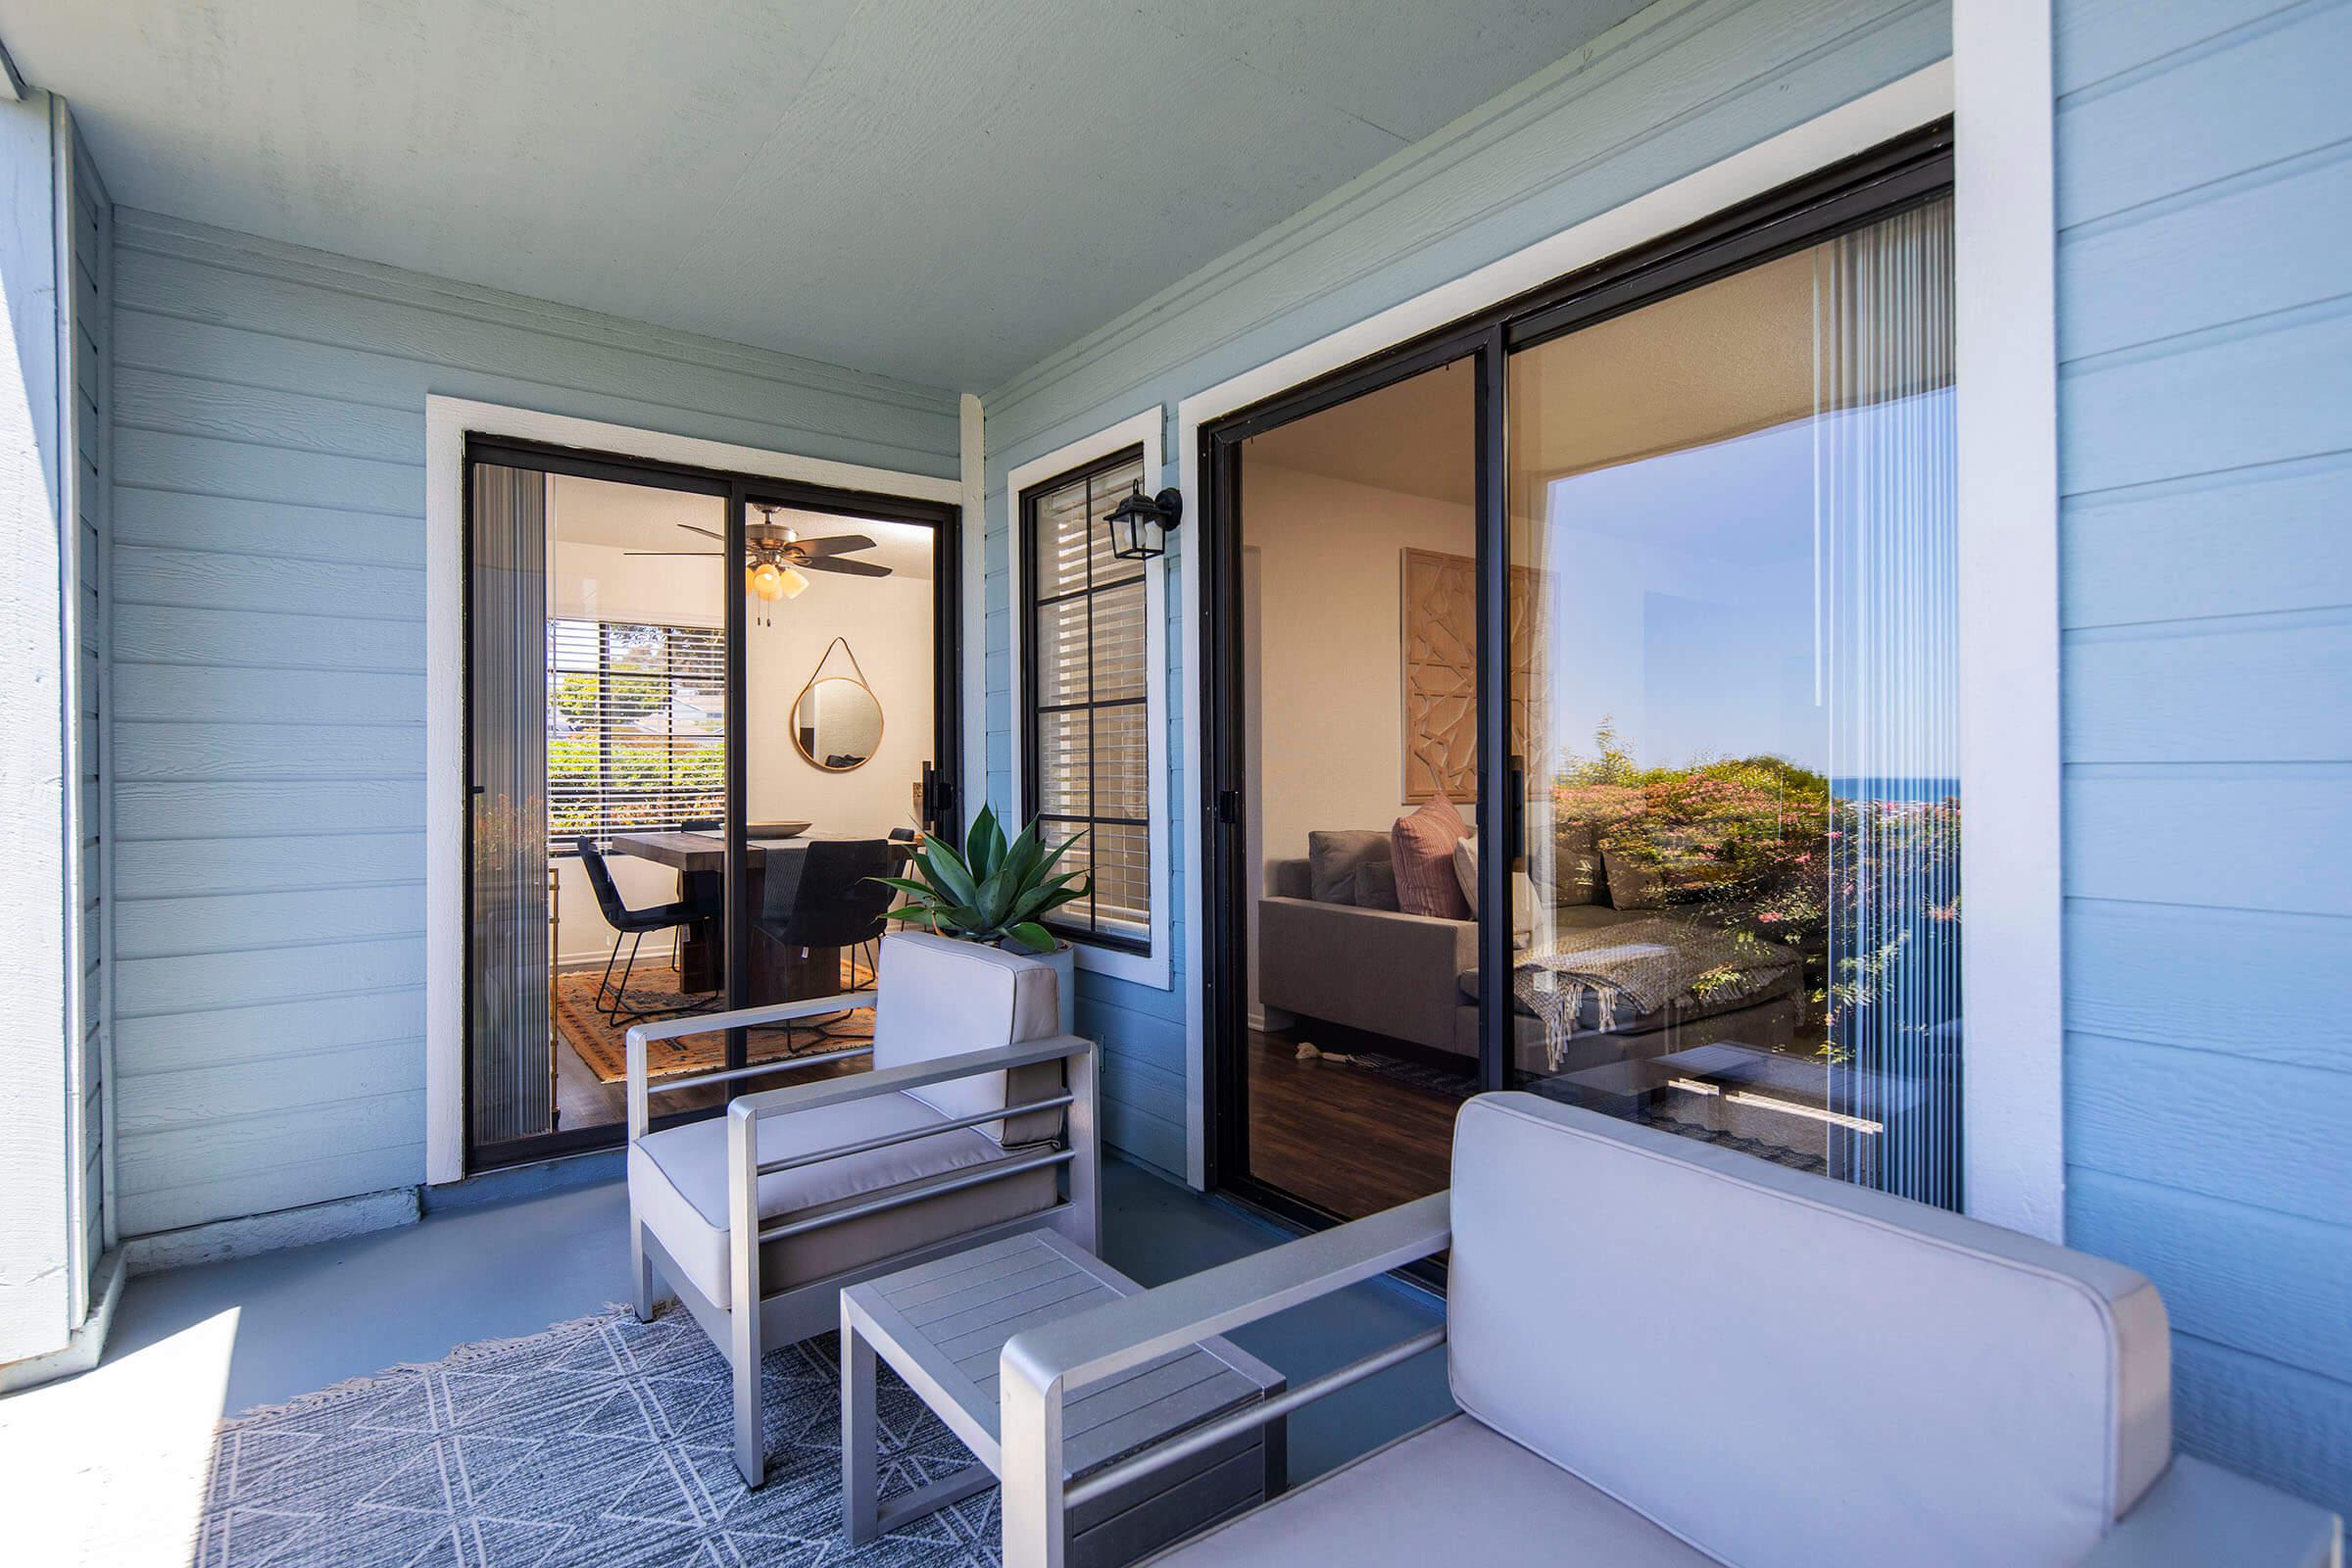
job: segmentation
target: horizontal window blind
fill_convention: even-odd
[[[724,805],[724,637],[722,629],[552,618],[547,621],[547,791],[550,849],[568,854],[577,836],[586,835],[603,847],[616,831],[675,829],[687,820],[719,818]]]
[[[1144,564],[1113,557],[1105,517],[1144,483],[1141,450],[1133,449],[1026,493],[1022,499],[1027,562],[1022,611],[1028,626],[1023,738],[1027,764],[1025,814],[1043,818],[1042,830],[1053,842],[1083,834],[1062,864],[1092,871],[1093,896],[1058,909],[1052,925],[1076,939],[1139,949],[1149,947],[1151,927],[1148,758],[1147,618],[1154,610],[1147,601]]]

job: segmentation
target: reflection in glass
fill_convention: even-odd
[[[796,703],[793,715],[794,740],[805,759],[827,771],[847,771],[862,765],[872,757],[881,739],[884,719],[879,702],[864,682],[848,677],[827,677],[810,683]]]
[[[1522,352],[1510,366],[1510,532],[1513,566],[1536,572],[1543,651],[1513,701],[1527,700],[1528,831],[1508,1068],[1512,1084],[1772,1159],[1958,1206],[1959,923],[1949,199],[1945,199]]]

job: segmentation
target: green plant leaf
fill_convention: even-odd
[[[880,876],[864,879],[868,881],[885,885],[916,896],[925,900],[936,899],[937,891],[929,884],[903,877]]]
[[[976,883],[967,866],[950,846],[941,843],[936,845],[924,866],[925,873],[942,892],[958,904],[969,905],[975,903]]]
[[[979,886],[973,904],[986,925],[993,929],[1002,923],[1012,901],[1006,875],[1002,868],[988,876]]]
[[[1036,956],[1046,956],[1055,951],[1056,941],[1046,928],[1033,922],[1023,922],[1010,927],[1008,935],[1032,949]]]
[[[1016,885],[1025,885],[1032,880],[1043,858],[1043,847],[1037,832],[1037,824],[1033,822],[1023,829],[1006,854],[1004,867]]]
[[[966,842],[968,867],[975,881],[984,880],[1002,866],[1005,852],[1004,834],[991,805],[984,805],[974,820]]]

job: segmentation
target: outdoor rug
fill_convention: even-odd
[[[556,1016],[565,1042],[600,1081],[612,1085],[626,1080],[625,1024],[615,1025],[595,1007],[601,972],[593,970],[560,975],[556,982]],[[683,1015],[698,1004],[708,1007],[713,999],[677,990],[675,969],[641,964],[627,992],[627,1006],[654,1014],[650,1021],[665,1021],[668,1015]],[[727,1041],[724,1032],[710,1031],[654,1043],[649,1049],[649,1070],[655,1075],[724,1067]],[[805,1029],[793,1031],[793,1055],[837,1050],[871,1039],[874,1010],[863,1008],[831,1017],[824,1037]],[[784,1038],[784,1032],[770,1028],[751,1031],[758,1052],[774,1053]]]
[[[852,1553],[841,1532],[839,1372],[832,1334],[770,1353],[762,1369],[769,1468],[763,1489],[747,1493],[733,1464],[731,1386],[724,1361],[692,1320],[676,1309],[647,1325],[623,1311],[575,1321],[524,1339],[461,1347],[439,1362],[397,1368],[222,1423],[216,1440],[195,1561],[199,1568],[805,1568],[842,1563],[994,1568],[999,1561],[999,1494],[993,1488]],[[881,1372],[881,1470],[885,1494],[907,1490],[972,1463],[968,1450],[884,1367]]]

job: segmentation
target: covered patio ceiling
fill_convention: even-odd
[[[250,233],[937,385],[985,390],[1598,34],[1639,8],[1639,0],[1,0],[0,33],[26,78],[71,100],[115,201]]]

